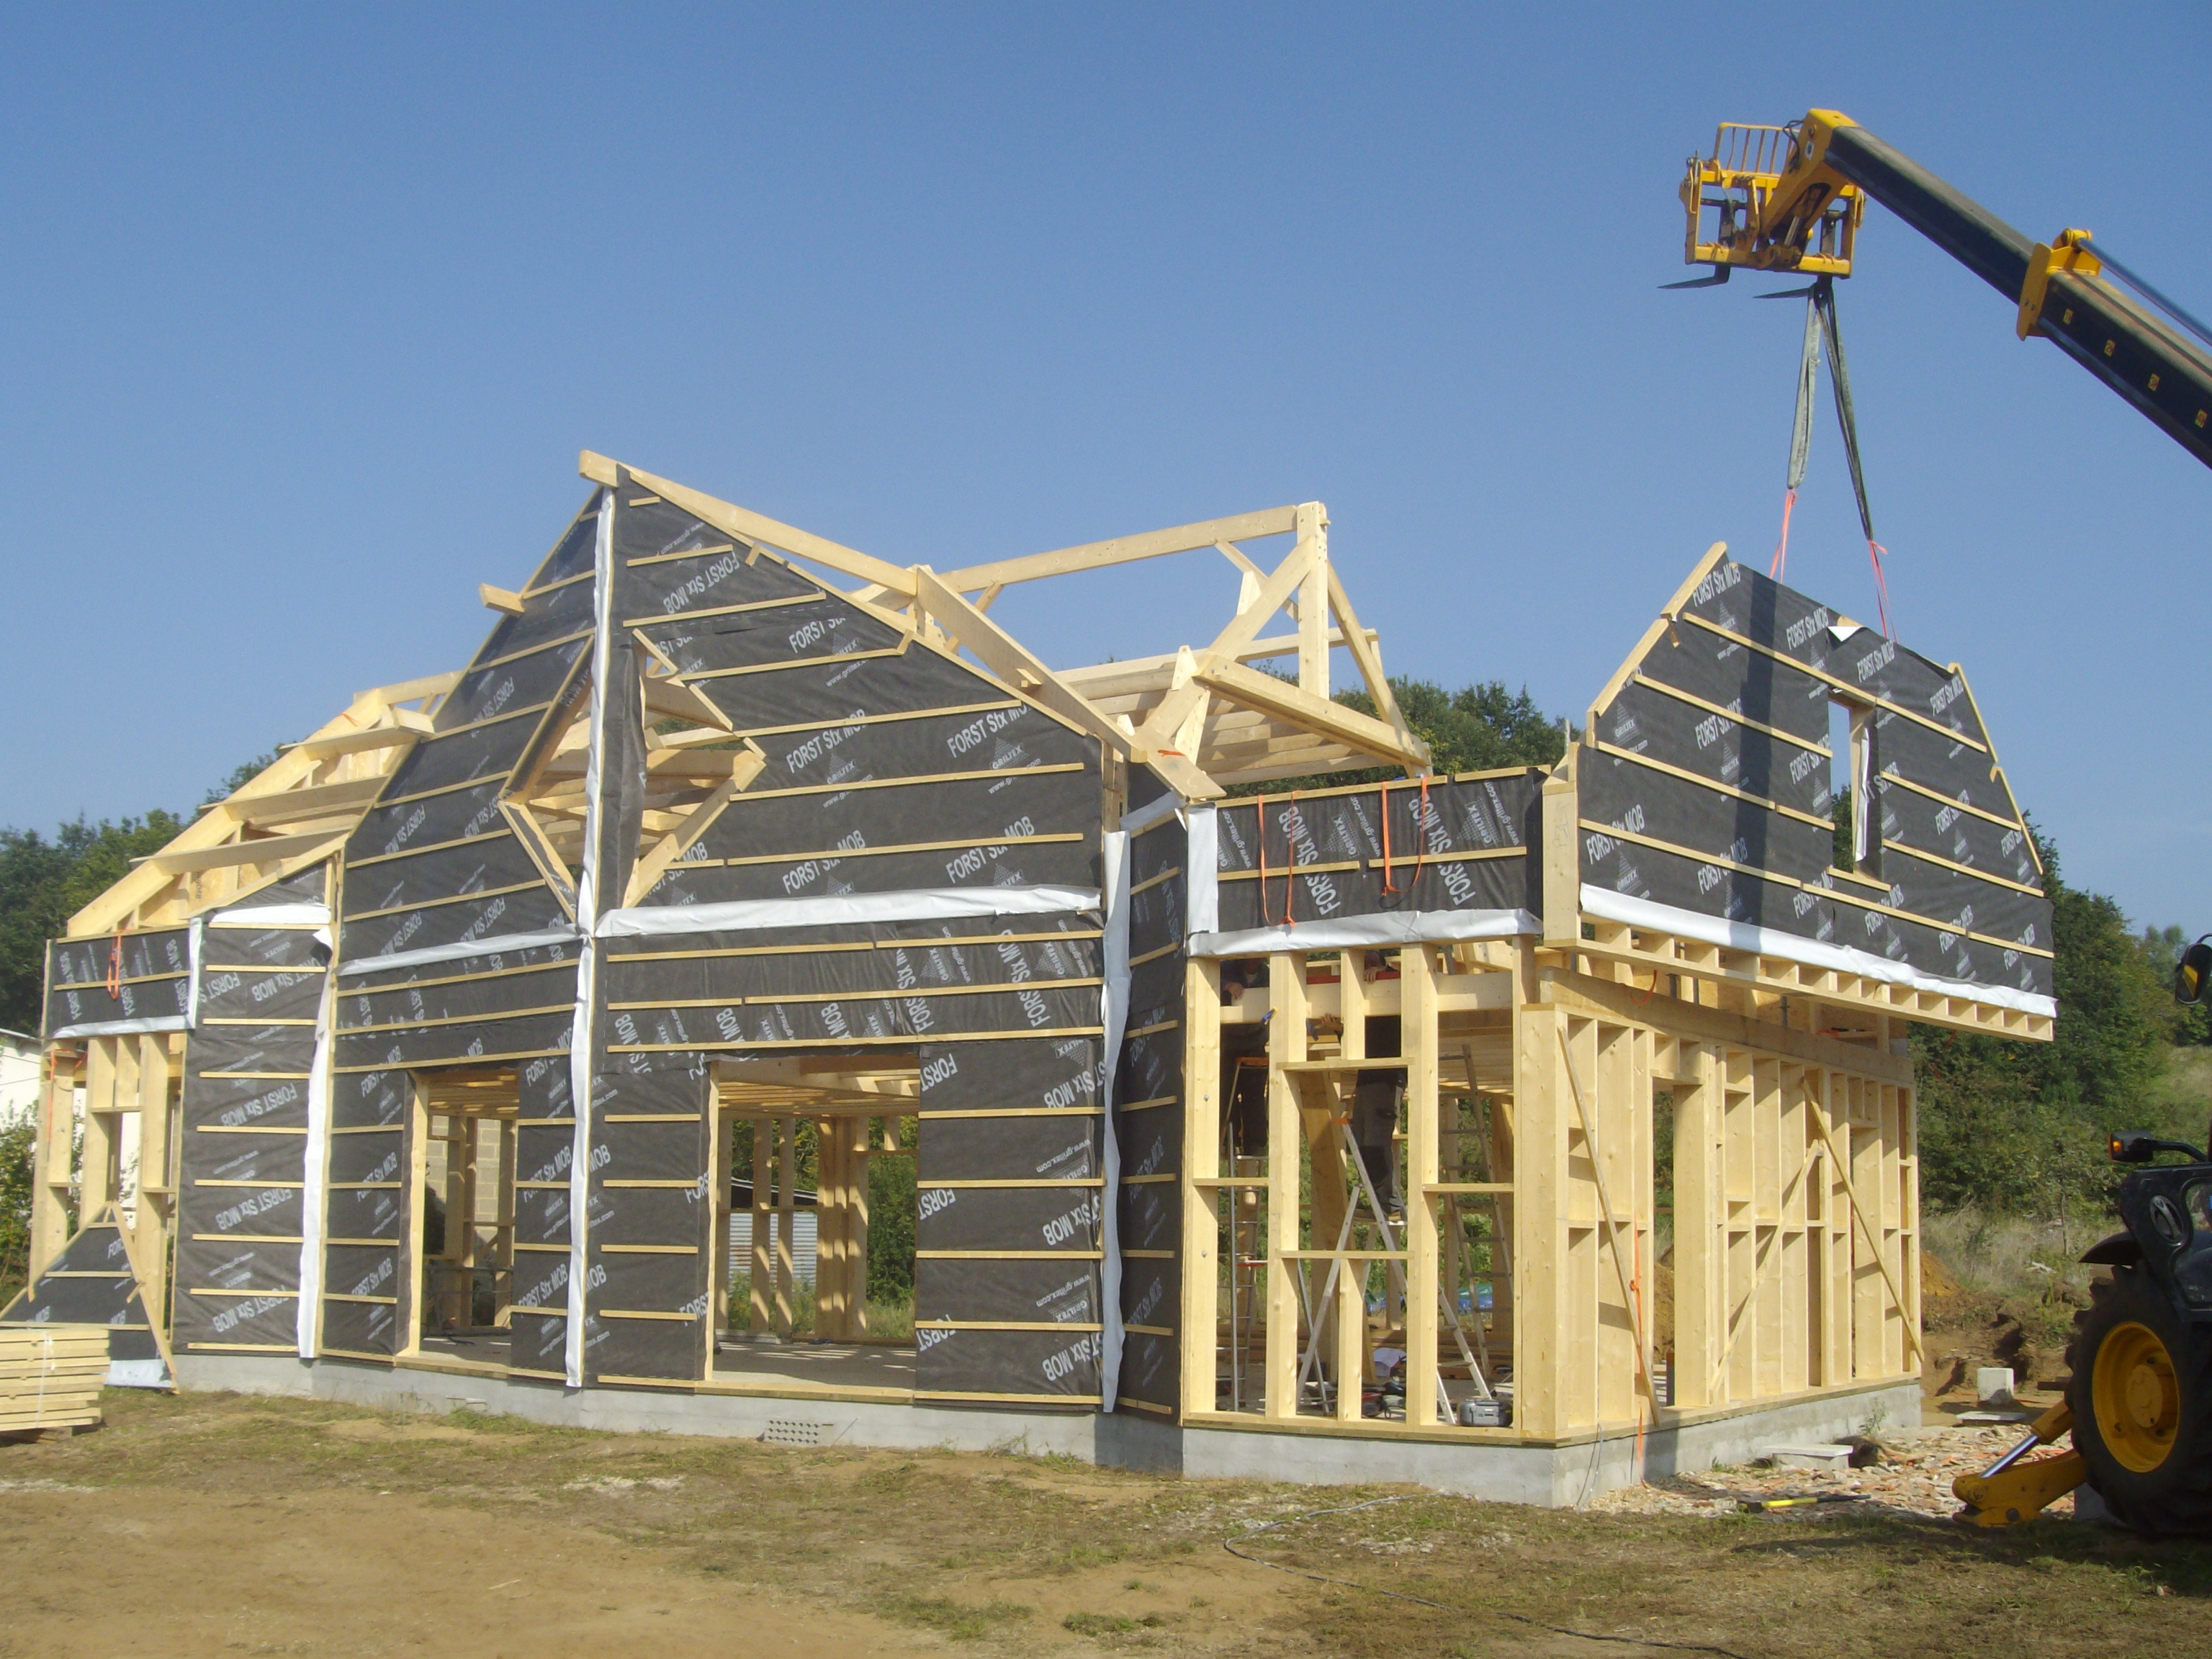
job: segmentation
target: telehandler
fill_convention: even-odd
[[[1879,201],[2014,303],[2017,337],[2048,338],[2203,464],[2212,466],[2212,331],[2075,228],[2037,243],[1838,111],[1816,109],[1781,127],[1723,124],[1709,155],[1691,155],[1680,193],[1686,213],[1685,263],[1712,267],[1711,276],[1668,287],[1717,288],[1735,270],[1812,278],[1811,296],[1784,533],[1803,465],[1820,323],[1835,371],[1838,410],[1878,583],[1882,569],[1860,472],[1853,416],[1833,312],[1833,282],[1850,275],[1867,200]],[[2018,1522],[2085,1483],[2120,1523],[2149,1534],[2212,1530],[2212,1158],[2197,1148],[2140,1133],[2112,1137],[2111,1158],[2138,1167],[2121,1182],[2117,1202],[2124,1226],[2081,1257],[2111,1271],[2095,1284],[2067,1353],[2072,1373],[2064,1401],[2035,1420],[2026,1437],[1987,1471],[1954,1482],[1968,1522],[1993,1528]],[[2212,976],[2212,934],[2191,947],[2176,969],[2175,994],[2185,1004],[2200,1001]],[[2070,1433],[2070,1450],[2031,1457]]]

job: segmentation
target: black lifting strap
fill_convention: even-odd
[[[1863,529],[1869,547],[1884,635],[1891,635],[1882,559],[1887,551],[1875,538],[1865,487],[1847,366],[1838,325],[1832,277],[1823,275],[1805,289],[1759,296],[1765,298],[1806,296],[1808,301],[1799,374],[1788,482],[1785,492],[1781,536],[1769,572],[1778,581],[1784,574],[1790,514],[1809,457],[1813,401],[1824,338],[1831,368],[1833,398]]]

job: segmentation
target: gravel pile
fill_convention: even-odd
[[[1774,1512],[1795,1516],[1844,1510],[1949,1518],[1962,1508],[1951,1489],[1957,1475],[1984,1470],[2021,1437],[2026,1429],[2008,1425],[1992,1428],[1941,1428],[1894,1431],[1881,1439],[1879,1463],[1832,1473],[1802,1468],[1761,1466],[1658,1478],[1645,1485],[1622,1488],[1595,1496],[1583,1508],[1594,1513],[1724,1516],[1739,1513],[1741,1499],[1790,1497],[1856,1498],[1860,1501],[1803,1506]],[[2049,1506],[2046,1514],[2070,1516],[2074,1505],[2070,1494]]]

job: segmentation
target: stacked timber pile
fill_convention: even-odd
[[[30,1323],[0,1327],[0,1438],[100,1424],[101,1419],[100,1396],[109,1366],[107,1328],[91,1324]]]

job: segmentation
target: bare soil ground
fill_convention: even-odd
[[[70,1439],[0,1447],[0,1656],[513,1655],[515,1659],[781,1653],[836,1656],[935,1650],[1078,1654],[1122,1648],[1224,1656],[1651,1656],[1683,1650],[1825,1659],[1962,1650],[2071,1656],[2203,1651],[2212,1544],[2160,1544],[2057,1518],[1999,1534],[1971,1532],[1887,1501],[1752,1516],[1711,1497],[1808,1477],[1718,1471],[1676,1512],[1630,1513],[1626,1497],[1575,1514],[1483,1504],[1391,1488],[1335,1490],[1138,1476],[1050,1459],[837,1449],[552,1430],[500,1418],[403,1419],[311,1401],[109,1393],[106,1428]]]

